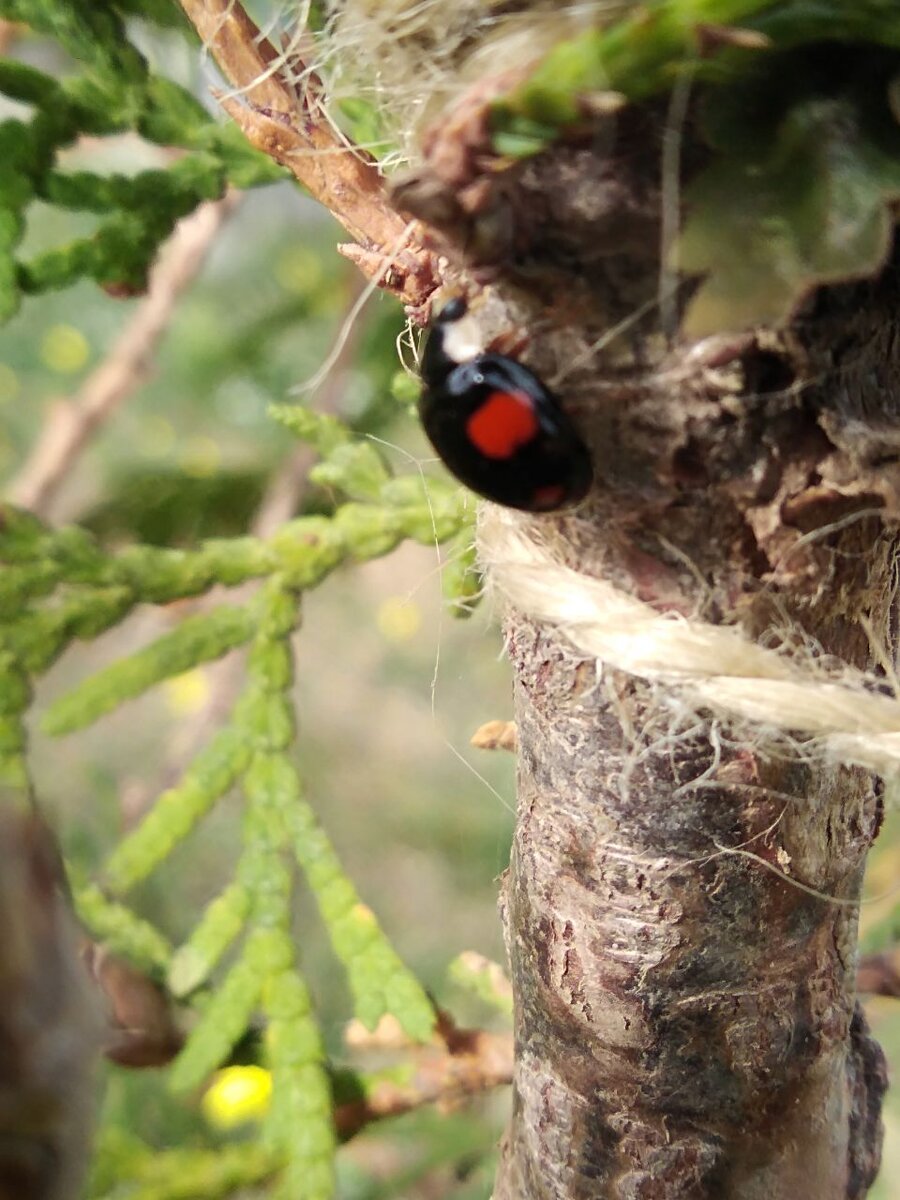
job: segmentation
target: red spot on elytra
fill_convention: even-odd
[[[467,438],[483,456],[494,459],[506,459],[512,457],[518,449],[534,439],[539,430],[539,423],[531,399],[523,392],[505,392],[497,391],[489,394],[484,402],[469,418],[466,424]]]

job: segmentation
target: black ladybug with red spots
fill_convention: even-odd
[[[466,301],[459,297],[450,301],[436,318],[426,344],[422,362],[424,389],[419,408],[425,432],[448,469],[470,489],[501,505],[532,512],[548,512],[573,505],[587,494],[593,477],[589,452],[557,399],[530,370],[509,357],[480,350],[474,325],[466,317]]]

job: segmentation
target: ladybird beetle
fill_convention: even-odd
[[[437,316],[427,340],[422,361],[423,393],[419,409],[425,432],[445,465],[459,480],[479,494],[499,504],[531,512],[547,512],[570,506],[584,497],[592,484],[592,467],[589,453],[556,396],[526,367],[509,357],[481,350],[472,324],[464,320],[468,306],[463,298],[452,299]]]

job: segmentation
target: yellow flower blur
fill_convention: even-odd
[[[223,1130],[230,1130],[247,1123],[261,1120],[268,1111],[272,1089],[271,1073],[260,1067],[251,1065],[229,1067],[217,1072],[212,1083],[203,1096],[201,1107],[206,1119],[211,1126]]]

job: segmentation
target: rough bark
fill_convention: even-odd
[[[503,904],[515,992],[517,1054],[512,1121],[505,1140],[494,1200],[750,1200],[804,1197],[841,1200],[864,1196],[878,1168],[884,1065],[855,1000],[856,908],[865,856],[880,824],[879,788],[867,772],[830,765],[761,731],[722,729],[711,714],[679,712],[658,689],[609,672],[601,678],[564,641],[512,612],[506,629],[514,671],[520,754],[518,824]],[[652,300],[658,286],[659,112],[628,112],[592,148],[558,148],[493,189],[479,189],[447,150],[445,130],[432,147],[432,170],[403,193],[410,209],[437,222],[441,206],[421,197],[449,190],[462,197],[446,237],[484,255],[485,229],[504,230],[491,290],[478,311],[489,335],[516,324],[534,332],[522,356],[549,380],[566,367],[561,393],[592,441],[599,483],[590,502],[575,514],[539,523],[561,561],[614,581],[661,610],[739,624],[753,636],[789,627],[846,663],[875,670],[870,633],[892,654],[897,460],[890,396],[896,393],[892,316],[900,299],[894,270],[874,284],[832,289],[807,304],[791,329],[687,345],[662,338],[654,311],[603,356],[577,364],[598,334]],[[687,133],[684,164],[697,157]]]
[[[518,820],[504,906],[516,1001],[517,1057],[512,1121],[505,1142],[494,1200],[698,1200],[863,1197],[878,1170],[884,1064],[855,999],[856,908],[865,856],[881,820],[878,784],[866,772],[807,761],[761,735],[719,729],[708,714],[681,714],[645,684],[610,674],[600,680],[564,641],[512,614],[506,631],[514,670],[520,753]],[[542,528],[563,561],[616,581],[661,609],[739,623],[755,634],[788,617],[828,653],[857,666],[875,669],[864,619],[892,654],[895,539],[881,521],[896,512],[896,460],[885,406],[896,391],[891,318],[899,296],[893,270],[878,285],[839,288],[811,303],[790,331],[665,350],[651,334],[635,338],[625,358],[571,389],[594,441],[600,486],[591,507]],[[615,320],[653,289],[653,258],[625,253],[599,262],[581,288],[586,313],[602,302]],[[630,196],[654,193],[638,169]],[[835,903],[794,886],[793,879],[843,902]]]
[[[766,770],[756,754],[727,758],[711,777],[718,786],[689,786],[711,763],[702,733],[672,749],[649,749],[636,765],[633,741],[622,732],[622,712],[640,724],[645,710],[638,691],[625,685],[623,697],[581,691],[562,647],[524,626],[513,633],[522,756],[519,824],[510,876],[507,921],[517,1003],[517,1058],[515,1109],[496,1197],[654,1197],[854,1197],[864,1195],[878,1159],[877,1103],[884,1085],[883,1066],[854,1002],[855,912],[802,893],[752,859],[716,853],[716,846],[749,844],[759,856],[841,896],[854,896],[875,817],[868,781],[842,772],[813,772],[805,768]],[[760,788],[789,789],[794,801]]]

